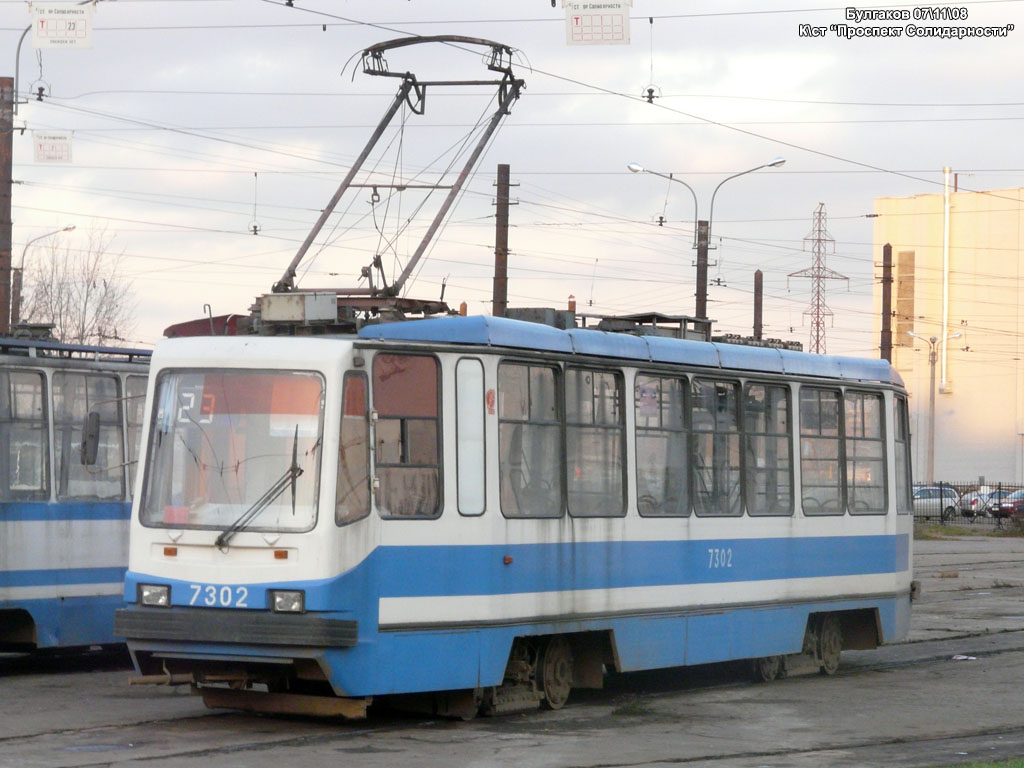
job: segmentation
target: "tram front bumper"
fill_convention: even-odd
[[[306,614],[289,614],[260,611],[173,607],[169,608],[148,608],[135,606],[119,609],[115,612],[114,634],[129,640],[205,643],[225,643],[249,645],[295,646],[317,648],[348,648],[357,645],[358,624],[356,620],[331,618]]]

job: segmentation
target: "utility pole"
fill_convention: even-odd
[[[499,164],[497,170],[496,222],[495,241],[495,268],[493,282],[493,290],[492,315],[496,317],[503,317],[507,309],[507,292],[508,280],[507,276],[509,209],[510,166],[506,164]]]
[[[810,341],[808,351],[812,353],[826,354],[825,325],[825,318],[834,314],[825,302],[825,281],[829,279],[849,280],[847,277],[825,266],[827,244],[834,244],[834,240],[827,231],[826,222],[825,203],[820,203],[815,212],[811,232],[804,240],[812,243],[812,264],[810,268],[791,273],[789,277],[806,277],[812,279],[812,297],[811,306],[803,313],[811,316],[811,324]]]
[[[13,224],[11,219],[13,186],[12,170],[13,138],[14,80],[10,77],[2,77],[0,81],[0,336],[10,335],[12,252],[12,234]]]
[[[762,314],[763,302],[763,273],[760,269],[755,271],[754,278],[754,306],[753,333],[754,339],[760,341],[763,334]]]
[[[696,301],[695,314],[697,318],[707,318],[708,258],[710,231],[710,223],[706,220],[697,220],[697,227]]]
[[[932,335],[929,339],[929,360],[930,372],[929,395],[929,437],[927,453],[926,475],[928,484],[934,482],[935,427],[935,386],[936,364],[937,357],[936,350],[937,337]]]
[[[887,243],[883,248],[882,295],[880,353],[880,358],[892,363],[892,306],[891,302],[892,286],[892,245]]]

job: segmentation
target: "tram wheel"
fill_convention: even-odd
[[[544,707],[554,710],[560,709],[566,702],[571,691],[573,675],[573,658],[570,644],[564,636],[556,635],[547,640],[541,651],[537,666],[537,686],[544,694]]]
[[[828,614],[821,620],[818,630],[818,657],[820,661],[820,673],[831,676],[835,674],[839,667],[842,644],[841,628],[839,618],[834,614]]]
[[[784,660],[782,656],[774,656],[756,658],[752,662],[752,677],[755,682],[770,682],[782,676],[784,668]]]

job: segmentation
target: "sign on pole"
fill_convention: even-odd
[[[74,3],[33,3],[31,7],[33,18],[33,47],[37,49],[44,48],[92,48],[92,39],[94,4],[81,5]]]
[[[563,0],[563,6],[566,11],[566,39],[568,45],[623,44],[630,44],[629,11],[633,0],[608,0],[592,2],[582,2],[575,0]]]
[[[72,131],[32,131],[34,150],[34,161],[40,163],[72,163]]]

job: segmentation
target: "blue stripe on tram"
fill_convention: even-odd
[[[8,502],[0,503],[0,522],[46,522],[57,521],[122,520],[126,521],[130,519],[130,503],[122,501],[99,502],[95,501],[55,502]]]
[[[28,570],[0,571],[0,587],[20,587],[51,586],[75,584],[110,583],[122,583],[127,569],[123,567],[101,567],[93,568],[46,569]]]
[[[417,546],[383,547],[377,551],[381,597],[419,597],[453,595],[486,595],[515,593],[721,583],[895,573],[909,569],[909,535],[679,541],[655,541],[466,546]],[[512,564],[504,565],[505,555],[512,557]]]

